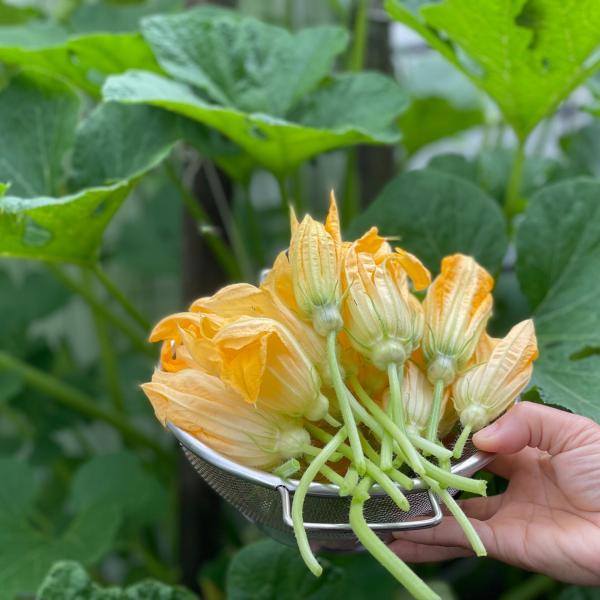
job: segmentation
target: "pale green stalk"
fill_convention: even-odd
[[[437,435],[441,415],[441,407],[444,391],[444,382],[441,380],[437,380],[434,385],[434,390],[431,414],[430,414],[427,431],[427,439],[432,442],[436,443],[438,438]]]
[[[455,443],[453,451],[454,458],[459,459],[461,458],[465,445],[468,439],[472,429],[471,425],[466,425],[463,429],[459,437]]]
[[[364,474],[366,468],[364,455],[358,434],[358,430],[350,404],[348,400],[347,391],[341,375],[336,353],[337,334],[334,330],[328,334],[327,341],[327,351],[329,368],[332,379],[333,386],[337,397],[339,406],[348,435],[349,440],[353,455],[352,461],[360,476]]]
[[[478,480],[458,475],[451,472],[443,468],[439,467],[428,461],[424,460],[423,462],[427,476],[434,479],[444,486],[453,488],[482,496],[486,496],[487,483],[483,480]]]
[[[363,509],[365,500],[360,495],[368,492],[372,481],[367,477],[362,480],[357,488],[357,495],[352,499],[349,518],[352,529],[361,543],[377,561],[393,575],[412,595],[417,600],[441,600],[439,596],[427,586],[425,582],[420,578],[395,554],[387,546],[370,528],[364,517]]]
[[[322,568],[312,552],[304,526],[303,519],[303,509],[304,501],[310,485],[320,470],[327,462],[330,456],[334,453],[347,437],[347,433],[345,428],[341,428],[324,447],[319,455],[311,462],[302,476],[298,485],[294,493],[292,505],[292,514],[293,528],[300,553],[305,563],[311,572],[317,577],[322,574]]]

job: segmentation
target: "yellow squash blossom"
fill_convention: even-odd
[[[155,371],[151,382],[141,386],[153,406],[157,418],[164,426],[169,422],[194,436],[218,452],[240,464],[261,469],[271,469],[287,459],[301,455],[304,449],[310,442],[309,434],[297,421],[259,409],[248,403],[235,391],[218,378],[197,369],[185,369],[175,373],[167,373],[159,370]]]
[[[425,317],[425,329],[421,348],[428,367],[428,376],[431,382],[443,381],[448,386],[464,368],[472,356],[491,314],[493,279],[473,258],[460,254],[444,257],[441,267],[441,273],[430,287],[423,305]]]
[[[365,355],[380,369],[386,369],[389,364],[402,364],[418,345],[423,332],[423,319],[421,305],[412,295],[408,289],[405,265],[412,271],[420,287],[427,284],[429,280],[427,269],[414,257],[403,251],[388,254],[377,263],[375,254],[360,251],[361,239],[349,248],[345,256],[343,270],[345,285],[343,310],[345,329],[355,349]]]
[[[498,341],[486,362],[478,365],[469,370],[458,379],[454,387],[453,400],[463,426],[475,431],[483,427],[496,418],[507,409],[517,396],[527,385],[532,375],[533,361],[539,356],[533,321],[526,320],[513,327],[506,337]]]
[[[221,377],[241,394],[247,402],[256,404],[260,408],[293,417],[305,417],[311,420],[319,420],[325,417],[328,411],[328,399],[320,392],[321,380],[316,369],[304,351],[286,327],[273,319],[261,318],[242,318],[223,327],[215,337],[214,342],[220,355],[222,367]]]
[[[289,257],[294,295],[298,306],[303,315],[312,320],[315,330],[322,335],[326,335],[331,331],[337,331],[343,326],[339,310],[341,295],[339,280],[341,264],[342,246],[339,218],[335,199],[332,192],[329,211],[325,224],[315,221],[310,215],[306,215],[301,223],[297,224],[293,216],[292,225],[293,230],[289,250]]]

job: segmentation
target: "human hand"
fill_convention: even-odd
[[[505,493],[496,496],[463,500],[460,504],[480,536],[491,557],[528,570],[548,575],[561,581],[584,585],[600,585],[600,426],[589,419],[532,403],[524,402],[517,405],[493,424],[477,433],[473,439],[478,449],[499,454],[486,469],[510,481]],[[469,556],[473,554],[461,529],[453,517],[447,515],[437,527],[416,531],[399,532],[391,547],[406,562],[431,562]]]

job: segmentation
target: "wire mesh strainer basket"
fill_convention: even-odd
[[[293,480],[284,480],[272,474],[242,466],[226,458],[174,425],[169,423],[169,428],[181,445],[186,456],[199,474],[215,491],[267,534],[285,544],[295,545],[291,516],[291,501],[298,482]],[[304,505],[304,523],[311,546],[324,550],[337,551],[360,550],[360,545],[349,524],[350,497],[340,498],[336,485],[311,483]],[[366,502],[364,512],[370,527],[385,541],[391,540],[392,531],[433,527],[442,520],[442,512],[437,498],[425,488],[420,479],[413,479],[414,487],[411,491],[404,491],[410,503],[410,509],[407,513],[399,509],[382,489],[374,485],[370,492],[371,498]],[[469,441],[465,447],[463,459],[452,466],[452,472],[460,475],[471,476],[491,461],[494,456],[477,450]]]

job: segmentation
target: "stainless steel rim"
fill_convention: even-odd
[[[282,486],[293,492],[298,486],[298,480],[285,480],[272,474],[240,465],[218,453],[191,435],[169,422],[167,427],[181,444],[194,454],[218,468],[247,481],[276,490]],[[483,468],[493,460],[494,454],[477,451],[476,453],[453,466],[451,470],[453,474],[468,476]],[[331,484],[311,483],[308,491],[309,495],[328,496],[338,496],[338,486]],[[413,478],[413,490],[405,490],[401,488],[404,493],[408,494],[428,489],[420,478]],[[381,496],[388,495],[379,486],[374,485],[369,492],[371,496]]]

